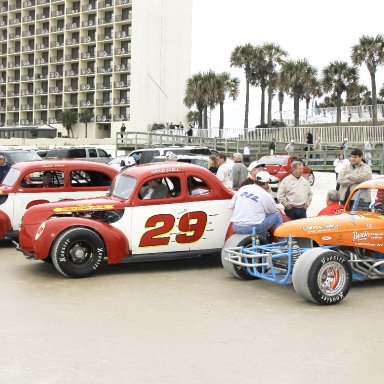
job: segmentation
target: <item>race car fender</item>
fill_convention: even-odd
[[[44,259],[48,257],[54,240],[63,232],[74,227],[85,227],[90,229],[99,234],[104,242],[108,259],[108,264],[119,264],[123,258],[128,256],[130,252],[130,248],[128,240],[122,232],[109,224],[97,221],[81,218],[67,217],[69,218],[63,218],[45,221],[38,230],[35,237],[34,250],[35,257],[39,259]]]
[[[6,233],[12,230],[10,219],[8,215],[3,211],[0,210],[0,239],[4,239],[5,233]]]

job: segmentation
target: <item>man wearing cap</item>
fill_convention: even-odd
[[[267,192],[270,176],[268,172],[262,171],[256,175],[256,181],[252,184],[243,186],[238,190],[232,198],[229,207],[233,209],[233,214],[231,220],[235,233],[240,234],[252,234],[254,227],[256,230],[256,234],[266,239],[268,234],[268,230],[272,228],[276,229],[278,225],[282,224],[282,219],[280,214],[277,209],[275,202],[272,196]]]
[[[176,154],[170,151],[169,150],[166,154],[166,162],[177,162],[178,158]]]
[[[286,215],[293,220],[307,217],[306,216],[306,211],[312,200],[312,193],[310,185],[307,179],[303,177],[304,165],[301,161],[293,161],[291,165],[292,170],[292,174],[289,175],[282,180],[279,186],[277,194],[277,200],[284,206]]]
[[[0,155],[0,183],[2,183],[10,168],[6,161],[6,157],[4,155]]]
[[[260,164],[258,161],[254,161],[248,166],[249,176],[249,177],[244,180],[240,186],[241,187],[248,185],[254,184],[256,179],[256,175],[261,171],[264,166],[264,164]]]
[[[246,167],[243,163],[243,157],[241,153],[235,153],[234,152],[233,157],[234,164],[232,168],[232,179],[233,189],[239,189],[244,180],[247,179],[248,173],[248,171]]]

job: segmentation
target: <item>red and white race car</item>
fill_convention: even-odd
[[[85,161],[63,160],[44,160],[38,161],[19,162],[13,165],[0,186],[0,239],[4,239],[6,233],[9,238],[17,237],[19,227],[23,216],[26,210],[34,205],[66,199],[74,199],[92,197],[103,195],[108,191],[114,177],[119,172],[107,165]]]
[[[229,208],[229,202],[233,194],[224,187],[211,172],[199,166],[182,163],[154,163],[128,168],[117,175],[112,185],[109,196],[100,198],[45,204],[27,209],[22,222],[19,248],[27,257],[43,260],[52,259],[55,268],[64,275],[72,277],[82,277],[90,275],[100,269],[104,257],[111,264],[140,260],[158,260],[164,258],[176,258],[196,256],[220,251],[230,231],[229,223],[232,212]],[[155,184],[158,189],[151,196],[147,193],[149,188]]]

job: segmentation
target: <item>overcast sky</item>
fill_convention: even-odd
[[[356,1],[352,0],[324,0],[316,2],[305,0],[274,0],[270,1],[244,0],[194,0],[192,43],[193,41],[192,62],[192,73],[211,69],[217,72],[227,71],[240,79],[242,91],[236,102],[227,101],[225,105],[225,127],[243,126],[245,97],[244,84],[244,71],[230,67],[229,60],[231,53],[236,46],[249,43],[259,45],[268,42],[276,43],[289,53],[289,58],[295,60],[305,58],[320,71],[332,61],[350,61],[351,47],[358,42],[360,36],[384,34],[384,2],[377,0]],[[251,90],[249,123],[250,127],[259,124],[260,90]],[[369,75],[365,65],[360,70],[360,82],[371,88]],[[384,67],[380,67],[377,74],[378,91],[384,82]],[[283,110],[292,109],[292,102],[286,97]],[[212,126],[218,126],[218,111],[212,115]],[[279,110],[277,101],[273,107],[273,111]]]

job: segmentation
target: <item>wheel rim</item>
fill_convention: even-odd
[[[94,247],[88,242],[83,240],[81,241],[77,241],[70,245],[67,252],[67,259],[73,266],[78,267],[85,267],[93,261],[94,255]]]
[[[338,262],[333,261],[324,264],[319,271],[317,280],[319,289],[322,294],[329,296],[335,296],[339,294],[344,289],[347,278],[347,274],[345,268]]]

